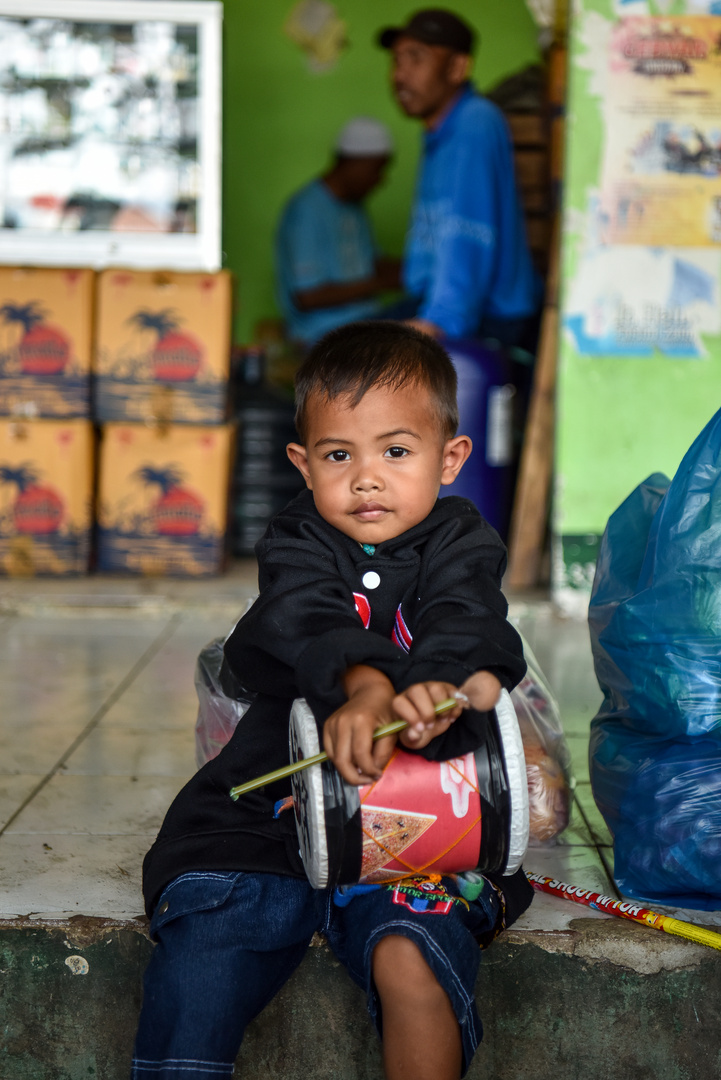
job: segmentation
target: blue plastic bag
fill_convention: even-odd
[[[645,901],[710,910],[721,907],[721,411],[716,414],[686,454],[672,482],[656,473],[639,486],[610,518],[601,546],[588,615],[596,674],[605,698],[591,725],[590,770],[594,798],[614,838],[614,876],[622,893]]]

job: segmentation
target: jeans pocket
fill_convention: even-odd
[[[239,878],[243,876],[242,872],[189,872],[176,878],[163,890],[151,920],[150,927],[151,938],[155,938],[156,932],[172,921],[182,916],[210,910],[220,907],[227,901]]]
[[[150,925],[151,936],[155,938],[169,924],[182,917],[192,917],[187,920],[198,940],[203,936],[224,938],[242,949],[264,952],[290,947],[309,940],[322,923],[316,896],[307,881],[282,875],[247,872],[198,871],[186,873],[169,884],[162,894]]]

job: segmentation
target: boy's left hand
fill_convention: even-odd
[[[445,732],[460,714],[462,710],[461,704],[440,716],[435,715],[434,709],[437,704],[454,696],[458,688],[446,682],[434,681],[415,683],[393,699],[392,705],[393,711],[398,718],[408,722],[409,727],[400,733],[399,741],[410,749],[419,749],[425,747],[432,739]]]
[[[433,710],[435,705],[457,694],[458,688],[446,682],[429,681],[414,684],[393,699],[392,707],[395,714],[408,722],[409,727],[399,734],[399,741],[408,748],[417,749],[423,748],[435,737],[445,732],[460,714],[464,706],[460,705],[438,717]],[[466,679],[460,689],[466,705],[479,711],[488,711],[496,706],[501,690],[501,684],[496,676],[487,671],[477,671]]]

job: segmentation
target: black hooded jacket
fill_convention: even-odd
[[[320,726],[345,700],[340,678],[351,665],[364,663],[386,673],[398,693],[417,682],[433,679],[460,685],[473,671],[490,670],[509,691],[523,677],[525,666],[520,638],[506,618],[507,605],[500,588],[507,553],[498,536],[469,501],[453,496],[438,500],[428,517],[408,531],[377,546],[374,555],[366,554],[360,544],[331,526],[316,511],[311,492],[304,491],[272,521],[256,549],[259,566],[259,596],[225,643],[225,658],[236,679],[257,696],[226,747],[188,782],[171,805],[159,834],[144,863],[144,892],[149,915],[164,887],[178,875],[193,870],[247,870],[305,876],[299,855],[293,813],[272,817],[275,802],[291,793],[288,779],[231,801],[230,788],[288,763],[288,721],[292,699],[305,696]],[[442,735],[418,752],[432,760],[446,760],[476,749],[486,714],[468,710]],[[529,904],[531,891],[521,871],[513,877],[497,879],[505,895],[508,923]]]

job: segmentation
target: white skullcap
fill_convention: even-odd
[[[393,141],[389,130],[384,124],[370,117],[356,117],[347,123],[343,128],[336,139],[335,148],[336,152],[345,156],[356,157],[381,157],[390,156],[393,151]]]

